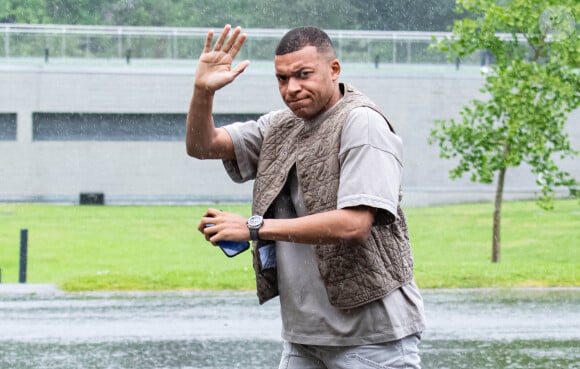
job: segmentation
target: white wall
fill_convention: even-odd
[[[0,141],[0,201],[44,201],[77,202],[80,192],[105,192],[106,203],[249,201],[252,184],[234,185],[225,174],[220,162],[203,162],[187,157],[183,141],[171,142],[36,141],[32,140],[32,114],[36,112],[117,113],[186,113],[190,97],[194,71],[186,68],[90,67],[42,66],[0,65],[0,112],[17,113],[17,141]],[[405,205],[414,206],[463,201],[492,200],[493,187],[471,183],[467,180],[451,181],[447,175],[452,163],[438,158],[438,148],[427,144],[427,137],[435,119],[453,117],[470,99],[478,97],[483,80],[477,67],[462,68],[457,72],[453,66],[393,66],[385,64],[379,68],[344,65],[342,79],[368,94],[387,114],[405,143]],[[258,113],[282,107],[271,64],[254,64],[232,84],[218,93],[214,111],[224,113]],[[507,171],[507,198],[531,197],[535,189],[534,178],[523,168]],[[580,149],[580,111],[575,111],[570,117],[568,126],[574,147]],[[580,178],[579,160],[564,162],[563,166]]]

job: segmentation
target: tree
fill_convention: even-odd
[[[326,0],[322,1],[298,0],[103,0],[0,0],[0,22],[19,23],[43,23],[101,25],[163,26],[186,27],[220,27],[227,23],[248,28],[288,28],[306,25],[315,25],[327,29],[404,30],[441,31],[447,30],[456,15],[453,11],[454,0],[394,0],[390,1],[378,0]]]
[[[350,12],[348,17],[344,17],[348,22],[343,25],[352,30],[352,26],[348,27],[349,22],[356,29],[381,30],[396,31],[448,31],[454,19],[457,19],[457,14],[453,12],[455,0],[439,0],[435,1],[415,0],[392,0],[388,1],[380,0],[349,0],[349,2],[354,9]]]
[[[48,22],[49,19],[46,15],[45,4],[45,0],[2,0],[0,3],[0,23],[39,23]]]
[[[458,165],[449,172],[453,180],[469,172],[473,182],[491,183],[497,173],[493,221],[492,262],[500,262],[500,227],[505,175],[508,169],[528,163],[539,187],[538,204],[545,209],[552,208],[556,188],[568,188],[572,196],[578,197],[578,181],[559,167],[556,160],[574,157],[577,153],[571,146],[564,129],[568,113],[578,108],[580,101],[580,44],[574,19],[580,15],[580,4],[575,0],[504,0],[496,2],[492,0],[457,0],[458,11],[470,13],[470,17],[454,22],[453,36],[434,44],[434,48],[447,52],[451,58],[463,57],[486,49],[496,60],[487,72],[482,90],[487,100],[473,100],[461,110],[459,119],[437,120],[429,138],[431,144],[438,143],[441,157],[447,159],[458,158]]]

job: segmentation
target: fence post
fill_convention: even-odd
[[[19,279],[19,283],[26,283],[27,271],[27,257],[28,235],[28,229],[21,229],[20,238],[20,262]]]
[[[4,45],[5,51],[4,49],[5,55],[3,55],[7,58],[8,57],[10,57],[10,34],[9,29],[10,28],[6,27],[4,29]]]
[[[392,60],[392,64],[396,64],[397,62],[397,37],[395,33],[393,33],[392,36],[393,47]]]

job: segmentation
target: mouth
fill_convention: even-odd
[[[307,98],[302,98],[298,99],[288,100],[286,103],[289,108],[294,111],[306,107],[307,103]]]

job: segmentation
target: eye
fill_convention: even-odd
[[[311,71],[303,70],[299,72],[298,75],[299,78],[304,79],[308,78],[312,73]]]
[[[287,82],[288,78],[287,76],[278,75],[276,76],[279,83],[283,83]]]

